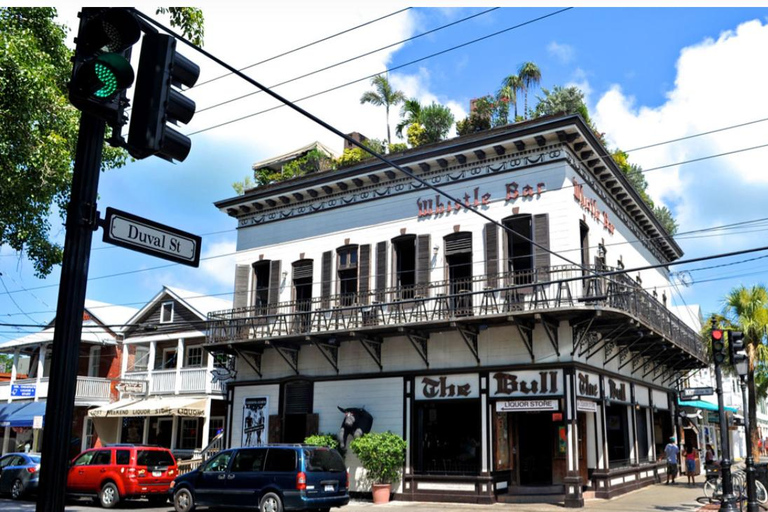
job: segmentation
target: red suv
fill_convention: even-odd
[[[179,473],[174,457],[168,449],[154,446],[126,445],[110,445],[105,447],[86,450],[71,461],[67,479],[67,494],[74,496],[97,496],[102,508],[112,508],[122,499],[146,497],[155,505],[163,504],[167,499],[170,484]]]

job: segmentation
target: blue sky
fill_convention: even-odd
[[[578,84],[585,92],[592,117],[614,146],[628,149],[768,117],[768,104],[763,96],[768,82],[763,50],[768,46],[768,8],[620,8],[578,7],[391,73],[390,79],[397,87],[425,102],[436,100],[451,107],[458,119],[467,114],[469,99],[496,91],[503,77],[515,71],[521,62],[533,61],[542,69],[542,87]],[[212,202],[235,195],[230,184],[249,174],[252,163],[318,140],[340,150],[341,140],[284,108],[194,135],[189,159],[176,165],[152,158],[101,174],[99,210],[111,206],[203,236],[203,258],[233,253],[236,221],[214,209]],[[287,2],[269,6],[213,2],[201,4],[206,18],[206,49],[239,68],[397,10],[397,4]],[[768,173],[765,165],[768,149],[759,149],[647,173],[653,199],[672,208],[683,232],[767,217]],[[234,274],[231,256],[205,260],[200,269],[191,269],[102,243],[100,230],[94,236],[87,297],[104,302],[140,307],[166,284],[205,294],[231,294]],[[486,7],[412,9],[318,45],[248,70],[249,74],[267,86],[412,36],[487,9]],[[392,68],[558,10],[563,7],[505,8],[277,89],[291,100]],[[0,270],[6,291],[0,287],[0,323],[42,323],[54,317],[59,270],[42,281],[34,277],[31,263],[0,247]],[[768,122],[763,122],[630,154],[630,161],[650,168],[768,143]],[[701,304],[705,312],[721,309],[720,298],[734,286],[767,281],[768,263],[764,260],[707,270],[693,269],[767,254],[672,268],[692,270],[679,289],[687,304]],[[359,131],[371,137],[385,138],[384,110],[358,104],[361,93],[369,88],[365,80],[300,104],[344,132]],[[233,76],[192,89],[189,93],[198,103],[198,114],[183,132],[192,133],[275,105],[262,94],[208,110],[203,109],[254,90]],[[700,237],[679,239],[687,258],[765,245],[765,223],[757,224],[741,231],[703,232]],[[224,72],[203,57],[182,51],[202,66],[201,83]],[[31,329],[0,326],[0,340],[12,339]],[[73,26],[77,8],[59,7],[61,20]],[[53,217],[53,235],[63,241],[61,222]],[[667,292],[677,304],[683,302],[678,292]],[[392,127],[398,120],[396,111],[391,117]]]

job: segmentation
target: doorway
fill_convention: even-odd
[[[516,420],[518,427],[518,438],[520,486],[539,486],[552,485],[553,481],[552,474],[553,425],[551,413],[518,413]]]

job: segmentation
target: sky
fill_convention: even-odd
[[[768,32],[768,3],[744,2],[745,7],[711,7],[693,2],[676,2],[684,7],[602,7],[603,3],[572,2],[568,6],[491,8],[464,2],[442,2],[452,7],[408,7],[396,2],[202,2],[198,3],[205,16],[205,50],[278,92],[345,133],[357,131],[373,138],[386,139],[385,109],[359,103],[373,75],[389,70],[390,83],[411,97],[448,106],[459,120],[467,115],[470,99],[496,92],[502,80],[526,60],[536,63],[542,71],[542,88],[576,85],[584,92],[591,117],[612,148],[628,150],[630,162],[644,167],[652,200],[671,209],[679,225],[678,241],[687,259],[768,245],[768,171],[768,139],[768,67],[765,60]],[[205,57],[185,46],[180,52],[201,66],[199,84],[186,93],[198,104],[192,123],[179,129],[193,140],[187,160],[174,164],[152,157],[100,174],[99,211],[109,206],[203,236],[201,267],[190,268],[103,243],[101,229],[94,234],[87,295],[89,299],[141,308],[166,285],[229,299],[233,291],[236,221],[216,209],[212,203],[236,195],[231,184],[251,174],[252,164],[318,140],[341,153],[342,140],[289,108],[274,108],[280,103],[233,75]],[[722,309],[722,298],[735,286],[768,282],[768,251],[673,267],[675,286],[666,292],[674,304],[700,305],[705,315]],[[38,325],[54,319],[60,271],[38,280],[29,260],[0,246],[0,323]],[[76,28],[77,6],[58,5],[60,21]],[[18,337],[37,328],[0,326],[0,342]],[[52,216],[52,236],[63,244],[64,232],[60,218]],[[281,54],[343,31],[348,32],[286,55]],[[541,89],[529,93],[528,104],[534,104]],[[399,119],[397,109],[390,114],[392,130]],[[155,6],[138,4],[145,13],[154,14]],[[282,85],[276,85],[308,73],[313,74]]]

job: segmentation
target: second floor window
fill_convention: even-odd
[[[144,346],[135,346],[134,358],[133,371],[147,371],[149,364],[149,348]]]
[[[177,348],[167,348],[163,350],[162,357],[161,369],[172,369],[176,367],[177,352]]]
[[[392,240],[395,263],[395,285],[398,299],[411,299],[414,295],[414,289],[416,281],[416,235],[403,235]]]
[[[350,245],[337,249],[338,259],[338,273],[339,285],[340,305],[347,306],[357,303],[358,281],[358,270],[357,266],[358,258],[358,245]]]
[[[173,321],[174,309],[174,302],[164,302],[161,306],[160,323],[169,323]]]
[[[94,346],[90,348],[89,356],[88,377],[98,377],[99,373],[101,358],[101,346]]]
[[[191,346],[187,347],[187,351],[185,365],[187,367],[203,367],[203,350],[202,346]]]

